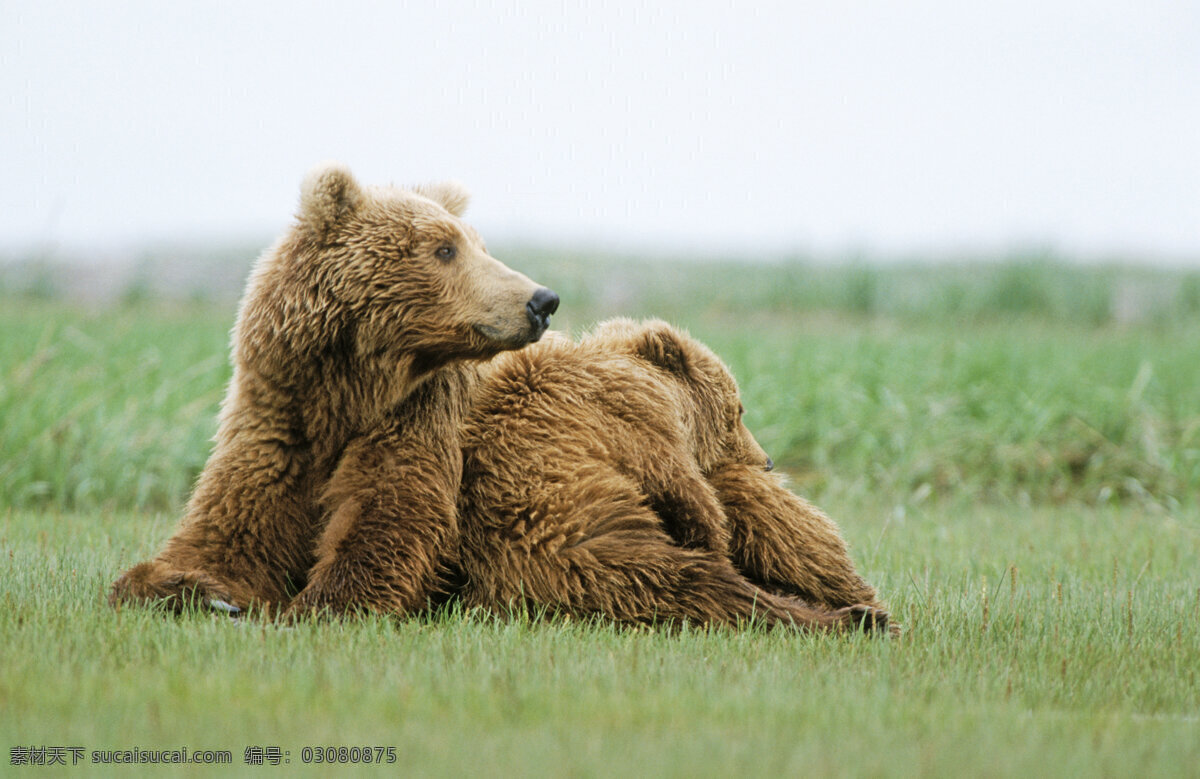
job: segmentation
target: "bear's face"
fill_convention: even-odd
[[[771,469],[774,464],[742,421],[743,410],[736,381],[726,366],[708,347],[665,322],[655,321],[639,323],[626,319],[615,319],[602,324],[591,337],[603,343],[616,344],[647,361],[675,384],[684,400],[682,405],[694,455],[705,475],[724,465],[739,464]]]
[[[357,356],[409,355],[427,369],[461,358],[483,358],[539,340],[559,302],[556,295],[490,256],[478,234],[460,219],[469,197],[458,185],[444,184],[408,190],[390,187],[361,188],[347,171],[335,166],[317,169],[305,180],[295,239],[301,244],[294,273],[301,280],[297,290],[317,302],[344,348],[352,348]]]
[[[695,400],[696,408],[693,427],[698,465],[706,475],[723,466],[734,464],[746,465],[770,470],[774,464],[743,422],[744,409],[736,382],[728,368],[712,351],[699,342],[685,336],[679,340],[686,360],[684,381]]]

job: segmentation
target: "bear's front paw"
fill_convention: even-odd
[[[234,616],[242,611],[228,587],[203,571],[185,571],[174,568],[158,560],[152,560],[135,566],[123,574],[112,586],[109,596],[109,603],[115,606],[123,603],[160,603],[177,614],[187,609],[208,609]]]
[[[856,604],[833,612],[844,628],[851,630],[859,630],[877,635],[895,636],[899,634],[899,626],[893,624],[887,611],[880,608],[864,604]]]

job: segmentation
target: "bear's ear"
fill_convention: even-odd
[[[342,220],[357,208],[364,196],[361,188],[347,168],[335,163],[328,163],[315,167],[302,182],[299,220],[319,238],[323,238]]]
[[[681,377],[686,377],[690,375],[689,361],[686,346],[677,330],[664,322],[653,322],[632,341],[633,352],[652,364]]]
[[[456,181],[447,181],[420,185],[413,188],[414,192],[441,205],[454,216],[461,217],[465,212],[470,200],[470,194],[462,184]]]

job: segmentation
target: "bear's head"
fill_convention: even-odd
[[[745,425],[742,418],[744,411],[736,381],[728,368],[712,350],[683,331],[659,320],[637,322],[627,319],[614,319],[603,323],[592,335],[603,343],[616,344],[647,362],[673,384],[683,399],[681,403],[697,462],[706,475],[721,467],[732,464],[749,465],[771,471],[773,462]]]
[[[486,359],[500,352],[539,340],[558,304],[558,296],[490,256],[478,233],[460,219],[469,197],[459,184],[447,183],[413,188],[363,187],[340,165],[323,165],[312,171],[303,182],[299,212],[293,229],[259,260],[244,300],[235,338],[241,361],[263,367],[273,361],[279,369],[314,367],[321,372],[340,369],[358,372],[401,367],[411,379],[457,359]]]

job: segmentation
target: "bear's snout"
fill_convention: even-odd
[[[768,472],[772,471],[774,468],[774,463],[772,458],[768,456],[764,468],[764,470]]]
[[[536,341],[545,331],[549,326],[549,317],[556,312],[560,301],[558,295],[548,288],[539,287],[534,293],[526,305],[526,312],[533,329],[533,335],[532,340]]]

